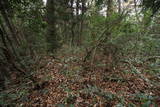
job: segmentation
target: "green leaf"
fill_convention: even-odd
[[[149,101],[145,102],[142,106],[143,107],[150,107],[151,103],[151,101]]]
[[[120,103],[115,106],[117,107],[124,107],[124,105]]]
[[[70,104],[69,107],[74,107],[74,104]]]
[[[128,107],[136,107],[136,105],[132,103],[130,103],[129,102]]]
[[[63,104],[57,104],[57,107],[65,107],[65,105]]]

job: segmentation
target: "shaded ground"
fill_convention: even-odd
[[[140,78],[135,74],[130,71],[126,71],[127,67],[123,66],[113,71],[106,71],[105,67],[103,63],[103,57],[100,64],[96,64],[97,66],[92,65],[89,63],[82,63],[81,55],[73,54],[69,55],[65,55],[58,56],[59,58],[58,60],[50,57],[46,58],[48,61],[47,65],[39,71],[38,71],[40,80],[45,83],[42,89],[36,89],[31,91],[29,95],[28,101],[22,104],[28,107],[32,106],[33,107],[61,107],[66,106],[87,107],[91,106],[96,107],[109,107],[118,106],[122,107],[125,105],[132,107],[137,106],[148,104],[148,105],[153,106],[155,104],[160,106],[160,87],[156,87],[150,86],[150,84]],[[145,77],[150,78],[152,77],[144,73]],[[47,79],[43,81],[44,75]]]

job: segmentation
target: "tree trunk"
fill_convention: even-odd
[[[1,0],[0,3],[1,7],[0,12],[1,10],[1,14],[3,18],[4,19],[6,24],[10,31],[13,37],[13,38],[18,46],[19,44],[20,46],[20,41],[17,35],[16,29],[15,28],[11,22],[11,20],[9,20],[9,18],[6,12],[6,10],[4,6],[4,4],[5,4],[3,0]]]
[[[118,0],[118,12],[120,15],[121,11],[121,7],[122,9],[121,4],[121,0]]]
[[[111,16],[113,14],[114,10],[114,4],[113,0],[108,0],[107,3],[107,16]]]
[[[69,3],[71,3],[70,7],[71,11],[71,17],[73,18],[70,19],[71,27],[71,46],[74,45],[75,37],[74,29],[75,27],[74,12],[74,10],[73,3],[74,5],[74,0],[70,0],[72,1]]]
[[[82,11],[81,15],[80,28],[80,32],[78,40],[79,40],[78,43],[79,47],[80,45],[81,47],[82,41],[83,27],[84,18],[85,10],[85,0],[80,1],[82,2],[81,13]]]
[[[48,51],[51,52],[55,52],[58,47],[59,47],[58,40],[58,36],[56,32],[56,20],[57,20],[55,16],[56,8],[55,9],[56,3],[58,1],[54,0],[47,0],[46,9],[47,9],[46,18],[48,26],[47,27],[47,33],[46,38],[48,45]]]

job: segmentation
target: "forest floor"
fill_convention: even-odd
[[[26,107],[66,107],[64,106],[71,107],[111,107],[122,107],[126,106],[131,107],[135,107],[143,105],[145,107],[150,107],[144,105],[148,104],[152,107],[156,104],[156,105],[160,106],[160,86],[153,86],[149,83],[140,77],[136,74],[131,72],[128,67],[122,66],[114,70],[110,71],[106,69],[104,62],[104,57],[100,57],[96,56],[97,60],[94,64],[87,62],[84,63],[82,59],[83,59],[84,53],[62,53],[57,56],[57,59],[50,57],[45,57],[43,62],[47,62],[46,66],[37,71],[36,76],[39,80],[40,87],[34,87],[27,95],[27,101],[25,98],[21,103],[17,104]],[[151,80],[153,76],[146,73],[141,72],[145,77]],[[136,68],[143,72],[141,65]],[[160,81],[159,79],[155,81]]]
[[[39,72],[38,77],[45,83],[43,89],[39,90],[35,90],[30,93],[29,97],[30,101],[25,103],[26,106],[41,107],[62,107],[66,106],[73,107],[73,106],[80,107],[86,107],[90,106],[97,107],[111,107],[115,106],[122,107],[126,105],[131,107],[143,105],[148,104],[153,107],[155,104],[160,106],[160,87],[154,87],[141,78],[136,74],[129,72],[131,71],[125,72],[127,68],[124,66],[118,69],[110,71],[105,69],[103,62],[103,58],[99,58],[100,64],[93,65],[88,62],[84,63],[82,59],[83,54],[79,53],[69,54],[63,54],[61,53],[58,57],[59,60],[50,57],[46,58],[48,60],[48,64],[43,68]],[[145,73],[142,74],[147,78],[151,78],[151,75],[148,75]],[[43,81],[44,76],[50,79]]]

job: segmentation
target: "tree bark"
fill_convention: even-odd
[[[10,21],[6,12],[6,10],[4,6],[4,4],[5,4],[3,0],[0,1],[1,8],[0,9],[2,16],[5,21],[5,22],[11,33],[13,37],[13,38],[18,46],[19,44],[20,46],[20,40],[18,38],[16,30],[14,26],[13,25],[12,23],[11,25],[11,19]]]
[[[121,7],[122,9],[121,4],[121,0],[118,0],[118,12],[120,15],[121,11]]]
[[[54,0],[47,0],[46,9],[47,10],[46,17],[47,25],[48,23],[47,29],[47,33],[46,38],[48,45],[48,51],[51,52],[55,52],[58,47],[59,47],[58,40],[58,36],[56,32],[56,20],[57,20],[55,16],[56,8],[55,9],[56,3],[58,1]]]
[[[73,18],[70,19],[71,27],[71,46],[74,45],[75,35],[74,31],[75,25],[74,14],[74,10],[73,3],[74,5],[74,0],[71,0],[70,3],[71,3],[70,7],[71,11],[71,17]]]
[[[113,0],[108,0],[107,3],[107,16],[111,16],[113,14],[114,10],[114,4]]]

